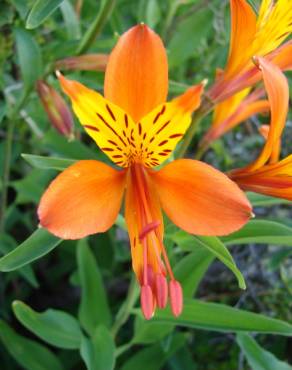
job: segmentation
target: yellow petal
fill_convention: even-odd
[[[88,88],[76,81],[68,80],[59,73],[59,80],[64,91],[71,99],[73,109],[86,131],[93,139],[97,144],[114,163],[122,167],[127,167],[134,145],[131,140],[131,131],[136,129],[136,125],[128,114],[114,104],[102,97],[102,95]]]
[[[148,167],[152,167],[160,164],[168,158],[178,143],[183,137],[191,122],[191,113],[199,107],[202,90],[203,92],[204,82],[189,89],[183,94],[170,102],[160,105],[143,118],[138,124],[134,140],[138,148],[142,148],[141,161],[143,163]]]

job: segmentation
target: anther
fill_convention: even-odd
[[[163,274],[159,273],[155,275],[155,284],[156,294],[157,306],[162,309],[166,307],[168,296],[168,286],[166,277]]]
[[[150,320],[154,313],[154,305],[153,294],[150,286],[148,285],[143,285],[141,288],[141,306],[143,314],[146,320]]]
[[[171,280],[169,284],[170,302],[171,308],[173,315],[177,317],[178,316],[181,314],[183,306],[183,294],[181,286],[179,282],[175,280]]]

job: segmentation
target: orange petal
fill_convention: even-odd
[[[40,202],[38,210],[38,214],[41,226],[47,229],[53,234],[64,239],[79,239],[91,234],[105,231],[111,227],[117,217],[121,204],[125,181],[125,172],[115,170],[99,161],[89,160],[84,160],[76,163],[66,169],[52,182],[43,195]]]
[[[270,106],[268,100],[257,100],[257,98],[264,94],[262,90],[259,91],[257,90],[253,92],[253,93],[246,97],[244,95],[242,101],[234,101],[238,94],[236,94],[223,102],[218,104],[215,109],[214,120],[211,127],[207,132],[203,139],[200,145],[202,147],[208,146],[211,142],[217,139],[224,134],[252,116],[256,114],[265,112],[269,111]],[[230,101],[231,106],[227,106]]]
[[[256,16],[252,8],[246,0],[230,0],[231,12],[231,37],[229,55],[228,61],[225,74],[225,78],[228,78],[235,74],[250,58],[250,51],[252,42],[255,35],[256,29]]]
[[[168,86],[168,69],[166,52],[160,37],[156,34],[145,24],[139,24],[129,30],[120,37],[110,56],[105,75],[104,92],[107,99],[119,106],[131,115],[133,119],[137,122],[144,116],[157,106],[166,101]]]
[[[234,181],[243,189],[276,197],[292,200],[292,154],[278,162],[273,164],[269,164],[264,166],[259,169],[252,172],[248,172],[241,169],[231,171],[228,175]]]
[[[259,57],[258,59],[259,67],[262,71],[265,86],[267,93],[271,111],[271,119],[269,133],[264,147],[258,158],[250,165],[246,168],[250,171],[257,169],[264,165],[270,157],[273,151],[273,149],[278,143],[285,125],[288,108],[289,98],[289,90],[288,83],[286,78],[279,68],[264,58]]]
[[[183,159],[177,160],[167,165],[158,172],[152,172],[152,177],[157,189],[162,207],[168,216],[175,224],[189,233],[201,235],[225,235],[237,230],[245,224],[249,219],[251,215],[251,207],[243,192],[239,189],[235,183],[222,173],[208,165],[194,160]]]

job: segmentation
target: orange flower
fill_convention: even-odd
[[[278,156],[281,136],[284,128],[288,109],[289,93],[288,84],[286,79],[279,68],[263,58],[258,58],[259,67],[262,72],[263,78],[271,108],[271,120],[268,131],[265,127],[265,130],[266,142],[260,154],[256,160],[247,166],[241,169],[235,169],[229,173],[230,178],[237,182],[241,189],[248,190],[286,199],[292,200],[292,154],[282,160],[278,161]]]
[[[263,0],[260,7],[258,18],[252,8],[246,0],[230,0],[231,12],[231,35],[229,55],[226,67],[223,73],[213,86],[208,93],[212,100],[218,102],[223,100],[246,87],[250,86],[259,81],[261,75],[252,62],[253,56],[265,56],[276,64],[282,69],[291,69],[292,65],[292,45],[290,41],[280,47],[281,43],[288,37],[292,29],[292,4],[291,0]]]
[[[207,132],[199,144],[199,148],[204,150],[215,140],[216,140],[227,132],[234,128],[242,122],[246,120],[250,117],[256,114],[266,112],[269,110],[269,102],[264,99],[260,99],[264,93],[264,89],[257,89],[248,95],[250,89],[245,89],[234,95],[225,101],[215,106],[212,124],[211,128]]]
[[[38,211],[41,225],[57,236],[66,239],[76,239],[107,230],[113,225],[120,209],[123,196],[125,191],[125,216],[130,239],[133,267],[141,287],[141,305],[144,316],[148,319],[153,315],[156,306],[164,308],[169,296],[172,312],[176,316],[181,313],[183,302],[181,285],[174,278],[163,241],[163,224],[162,209],[175,224],[192,234],[213,235],[224,235],[237,230],[247,222],[251,214],[251,207],[243,192],[227,176],[206,164],[191,160],[177,160],[158,170],[152,169],[169,158],[176,145],[190,125],[192,112],[199,107],[203,84],[194,86],[172,101],[166,102],[168,82],[167,57],[161,39],[143,23],[132,28],[121,37],[110,56],[105,75],[105,97],[77,82],[69,80],[58,74],[63,90],[71,99],[74,110],[84,128],[106,155],[122,169],[118,170],[98,161],[88,160],[78,162],[67,169],[53,181],[41,199]]]

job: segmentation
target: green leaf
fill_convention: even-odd
[[[198,248],[191,253],[180,260],[177,264],[174,269],[174,274],[176,278],[181,284],[183,289],[184,295],[186,298],[194,296],[200,282],[211,263],[214,259],[214,255],[204,248]]]
[[[247,334],[241,333],[238,334],[236,339],[238,344],[243,352],[247,360],[250,367],[254,370],[291,370],[292,368],[291,366],[279,360],[271,353],[267,351],[260,347],[256,341],[251,337]]]
[[[52,169],[60,171],[62,171],[68,167],[76,162],[76,160],[69,159],[65,158],[52,157],[42,156],[37,155],[25,154],[24,153],[20,155],[28,162],[28,163],[34,167],[47,170],[48,169]]]
[[[160,341],[163,338],[173,330],[173,325],[165,323],[158,323],[151,320],[146,320],[140,316],[136,316],[134,328],[135,333],[132,342],[135,344],[147,344]]]
[[[146,19],[146,23],[149,27],[154,28],[159,22],[161,18],[161,11],[159,6],[159,2],[156,0],[148,0],[146,3],[146,15],[145,13]]]
[[[17,245],[16,241],[9,235],[5,234],[0,234],[0,250],[1,254],[5,254],[8,253],[16,247]],[[27,280],[34,288],[37,288],[39,285],[33,270],[31,266],[30,265],[26,265],[18,270],[17,273]]]
[[[183,311],[179,317],[174,317],[169,309],[157,312],[152,320],[155,322],[166,323],[170,323],[176,325],[207,330],[212,330],[222,332],[233,332],[237,331],[252,332],[285,335],[292,335],[292,327],[289,323],[262,315],[242,310],[221,304],[204,302],[197,300],[185,299]],[[140,311],[136,311],[140,316]]]
[[[37,27],[44,22],[44,20],[50,16],[58,7],[62,2],[64,0],[36,0],[31,10],[28,15],[26,22],[26,28],[29,29],[33,29]]]
[[[266,206],[270,206],[280,204],[291,204],[291,201],[279,198],[277,198],[260,194],[256,193],[248,192],[247,193],[248,198],[254,207]]]
[[[160,370],[169,357],[170,357],[180,348],[185,344],[185,337],[182,333],[178,333],[169,339],[171,340],[165,346],[160,342],[152,346],[142,349],[129,358],[122,368],[122,370]]]
[[[79,19],[78,18],[74,8],[70,2],[69,0],[64,0],[62,4],[61,5],[61,10],[65,24],[67,30],[68,40],[74,40],[79,39],[81,35]]]
[[[49,233],[46,229],[40,228],[35,231],[31,236],[16,248],[1,258],[0,259],[0,271],[4,272],[11,271],[15,270],[43,256],[48,253],[58,245],[62,240],[53,235]]]
[[[195,12],[178,24],[169,43],[168,47],[169,53],[169,64],[170,68],[172,68],[180,65],[184,62],[190,57],[195,55],[195,51],[198,46],[203,39],[206,38],[212,29],[212,23],[213,13],[207,8],[205,8],[196,12]]]
[[[288,246],[292,246],[292,228],[282,224],[273,221],[263,220],[252,220],[238,231],[225,237],[220,238],[228,245],[237,244],[260,243],[272,244]]]
[[[81,344],[80,351],[81,356],[85,363],[88,370],[110,370],[114,369],[115,361],[115,345],[112,337],[108,329],[104,325],[99,325],[94,332],[92,337],[93,338],[89,339],[83,336]]]
[[[206,248],[222,262],[233,272],[236,277],[238,281],[239,287],[244,290],[246,287],[244,279],[240,271],[237,267],[231,255],[223,243],[217,237],[201,236],[196,236],[190,235],[182,231],[179,231],[173,235],[172,239],[180,245],[178,241],[183,239],[184,249],[192,251],[196,250],[197,246]]]
[[[42,70],[42,66],[41,53],[38,45],[35,41],[31,34],[27,31],[18,28],[15,31],[16,46],[18,58],[25,89],[28,89],[34,85],[37,79],[41,76]]]
[[[0,320],[0,339],[7,350],[11,355],[19,364],[23,368],[30,370],[62,370],[63,368],[60,362],[56,356],[44,346],[34,341],[25,338],[19,335],[12,330],[4,321]]]
[[[103,325],[99,325],[96,329],[92,337],[92,341],[94,353],[94,370],[113,370],[115,363],[115,345],[111,334],[107,328]]]
[[[109,327],[111,320],[111,316],[101,275],[97,264],[93,254],[90,249],[86,241],[87,240],[79,240],[77,247],[77,261],[82,293],[81,297],[81,301],[79,309],[79,320],[89,334],[93,334],[94,330],[97,325],[102,324]]]
[[[102,160],[106,157],[96,146],[95,150],[91,150],[89,146],[84,145],[82,142],[75,140],[70,142],[63,136],[58,133],[54,130],[49,130],[45,135],[42,140],[42,145],[50,151],[59,155],[62,157],[79,160],[82,159],[93,159]]]
[[[51,309],[41,313],[37,312],[21,301],[13,301],[13,311],[17,318],[26,328],[45,341],[54,346],[66,349],[78,349],[80,346],[82,333],[77,320],[72,316],[62,311]]]

